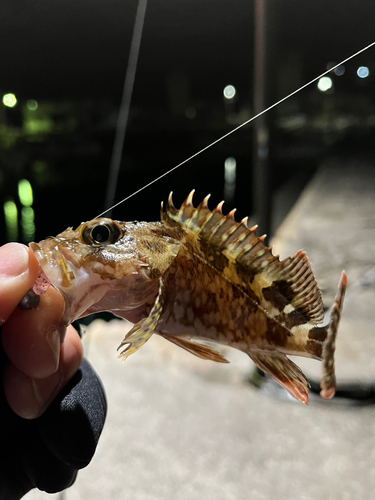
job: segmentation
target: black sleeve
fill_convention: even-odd
[[[2,388],[0,394],[0,413],[1,417],[0,442],[3,460],[3,464],[0,468],[0,500],[19,500],[29,489],[36,488],[51,493],[61,491],[73,484],[78,470],[88,465],[93,456],[105,421],[107,406],[104,390],[100,380],[87,360],[83,360],[79,369],[67,386],[63,389],[45,413],[39,418],[32,420],[26,420],[19,417],[8,407]]]

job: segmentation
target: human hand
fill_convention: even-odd
[[[6,461],[0,470],[0,499],[15,500],[20,498],[29,490],[34,487],[53,493],[66,488],[74,482],[78,469],[86,466],[93,456],[106,417],[106,404],[105,395],[99,379],[87,361],[82,360],[82,345],[76,330],[70,326],[66,332],[59,325],[64,306],[62,297],[51,287],[41,296],[39,305],[35,309],[21,310],[16,306],[34,283],[37,276],[39,266],[32,252],[25,246],[13,243],[0,247],[0,319],[2,343],[0,347],[0,370],[3,374],[3,384],[0,390],[0,412],[2,425],[0,429],[0,446]]]
[[[39,265],[32,251],[23,245],[11,243],[0,248],[0,319],[2,343],[4,351],[9,361],[4,368],[4,392],[9,405],[15,413],[24,418],[35,418],[41,415],[78,369],[83,355],[82,345],[79,336],[73,327],[61,328],[60,321],[64,308],[63,297],[51,286],[45,294],[41,295],[39,304],[35,309],[21,310],[17,308],[18,303],[33,285],[37,277]]]

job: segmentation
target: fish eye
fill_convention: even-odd
[[[107,242],[110,238],[110,230],[108,226],[106,225],[98,225],[91,230],[91,234],[90,235],[93,242],[97,244],[102,244]]]
[[[112,221],[108,222],[103,220],[102,222],[89,224],[83,229],[82,234],[82,238],[83,242],[87,244],[96,246],[109,244],[114,243],[119,239],[121,235],[121,231],[117,224]]]

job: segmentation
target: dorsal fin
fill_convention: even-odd
[[[225,216],[222,212],[223,202],[211,211],[208,207],[208,195],[196,209],[192,204],[193,190],[178,210],[174,205],[171,192],[164,212],[162,205],[161,220],[164,225],[178,227],[183,231],[185,243],[220,272],[229,280],[256,296],[257,302],[273,317],[288,328],[306,323],[319,324],[323,319],[323,307],[320,291],[305,253],[300,250],[293,257],[289,257],[282,261],[272,253],[272,248],[264,245],[265,236],[258,237],[255,233],[257,226],[247,229],[247,218],[239,223],[235,221],[234,210]]]

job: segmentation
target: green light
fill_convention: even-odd
[[[33,240],[35,236],[35,226],[34,221],[35,217],[33,209],[30,207],[23,207],[21,211],[21,222],[23,241],[27,243]]]
[[[49,177],[48,166],[46,162],[39,160],[37,160],[33,162],[32,167],[32,171],[35,182],[37,185],[41,186],[45,185],[48,181]]]
[[[17,104],[17,100],[14,94],[10,93],[4,95],[2,101],[5,106],[9,107],[13,107]]]
[[[29,99],[26,104],[27,108],[31,111],[35,111],[38,107],[38,102],[36,100],[32,99]]]
[[[26,207],[30,207],[32,205],[33,201],[33,193],[31,185],[28,180],[24,179],[23,179],[19,181],[18,186],[18,193],[21,204]]]
[[[3,207],[7,233],[8,241],[17,241],[18,237],[18,213],[16,205],[13,201],[6,201]]]

